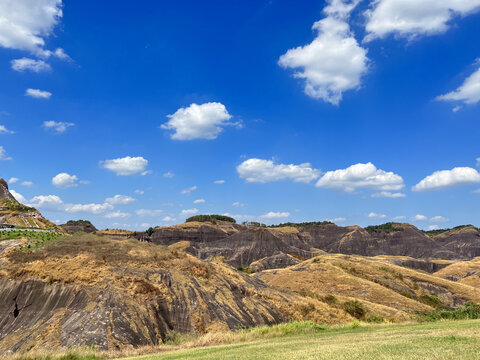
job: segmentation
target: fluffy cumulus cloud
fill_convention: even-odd
[[[2,147],[4,146],[0,146],[0,160],[12,160],[12,158],[7,155],[6,150]]]
[[[15,132],[8,129],[3,125],[0,125],[0,134],[14,134]]]
[[[69,127],[71,127],[75,126],[75,124],[70,122],[63,122],[49,121],[45,121],[43,124],[44,128],[48,130],[52,130],[57,133],[60,134],[64,133]]]
[[[311,44],[288,50],[279,60],[279,65],[285,68],[299,69],[294,73],[295,78],[305,79],[305,92],[308,96],[326,101],[335,105],[339,104],[345,91],[359,88],[361,84],[361,79],[368,69],[367,50],[360,46],[354,36],[347,22],[351,12],[359,2],[359,0],[330,0],[324,10],[327,17],[313,24],[313,28],[318,34]]]
[[[13,184],[19,181],[20,179],[15,177],[11,177],[8,182],[9,184]]]
[[[62,200],[59,196],[55,195],[40,195],[34,197],[29,201],[27,205],[32,206],[36,208],[55,211],[60,211],[64,208],[64,204]]]
[[[135,211],[136,215],[140,217],[153,217],[160,216],[163,212],[162,210],[156,209],[139,209]]]
[[[419,214],[415,215],[412,219],[412,221],[425,221],[429,219],[425,216],[426,215]]]
[[[366,188],[383,191],[396,191],[401,190],[404,186],[404,182],[402,177],[392,172],[388,172],[377,168],[370,162],[365,164],[361,163],[353,165],[345,169],[341,169],[333,171],[329,171],[322,176],[318,181],[316,185],[317,187],[334,189],[349,192],[353,192],[359,188]]]
[[[78,186],[77,182],[79,178],[75,175],[71,175],[67,173],[60,173],[53,177],[52,180],[52,184],[57,187],[60,188],[69,188]]]
[[[438,34],[444,32],[449,28],[451,20],[457,16],[465,16],[471,14],[480,10],[480,0],[377,0],[373,0],[371,9],[367,10],[365,14],[367,19],[366,29],[367,33],[365,40],[368,41],[378,38],[382,38],[390,34],[412,38],[417,36]]]
[[[12,189],[8,190],[10,191],[11,195],[13,195],[15,199],[19,202],[23,204],[25,204],[27,203],[27,199],[21,194]]]
[[[19,72],[30,71],[38,73],[51,70],[51,66],[43,60],[37,60],[29,58],[23,57],[25,58],[16,59],[11,61],[11,65],[12,69]]]
[[[437,97],[436,100],[449,101],[458,101],[462,102],[466,104],[475,104],[480,102],[480,66],[475,72],[465,79],[462,85],[455,90],[446,94]],[[476,62],[480,64],[480,59]]]
[[[127,157],[109,160],[101,161],[100,166],[115,173],[120,176],[125,176],[137,174],[143,174],[148,166],[148,161],[142,157],[135,157],[125,156]]]
[[[315,169],[308,163],[298,165],[290,164],[276,164],[271,160],[266,160],[253,158],[245,161],[237,166],[237,171],[240,177],[251,183],[264,183],[288,179],[298,182],[308,183],[316,179],[320,176],[320,171]]]
[[[36,89],[28,88],[25,93],[25,96],[28,96],[33,98],[42,99],[48,99],[50,98],[52,94],[51,92],[38,89]]]
[[[236,125],[228,121],[233,117],[228,112],[226,108],[223,104],[216,102],[212,102],[199,105],[194,103],[187,107],[178,109],[174,114],[168,115],[169,121],[160,127],[167,130],[175,130],[170,138],[177,140],[184,140],[205,139],[209,140],[216,139],[223,129],[223,126]]]
[[[426,177],[412,188],[413,191],[420,191],[439,190],[459,186],[465,186],[480,183],[480,173],[475,169],[468,167],[457,167],[450,170],[443,170],[434,172],[433,174]]]
[[[92,203],[90,204],[67,204],[65,207],[65,211],[71,213],[81,213],[100,214],[104,213],[113,209],[112,205],[107,203],[101,204]]]
[[[387,215],[383,214],[373,213],[375,212],[371,212],[366,216],[369,218],[383,219],[387,217]]]
[[[185,217],[195,215],[197,212],[198,214],[198,209],[194,208],[192,209],[185,209],[181,211],[180,216],[181,217]]]
[[[38,56],[45,57],[52,55],[51,51],[45,49],[45,38],[52,35],[54,28],[60,20],[63,15],[62,10],[62,0],[2,0],[0,3],[0,46],[7,48],[27,51]]]
[[[282,219],[290,217],[290,213],[288,212],[275,212],[271,211],[267,213],[260,216],[260,219],[267,219],[265,220],[274,219]]]
[[[130,214],[125,212],[119,211],[115,211],[113,212],[107,213],[105,216],[105,218],[109,219],[113,219],[126,218],[130,217]]]
[[[396,192],[396,193],[385,191],[381,191],[383,192],[374,193],[370,196],[373,198],[403,198],[407,196],[403,193]]]
[[[197,186],[191,186],[191,187],[184,189],[180,192],[183,195],[188,195],[192,193],[193,191],[197,190]]]
[[[106,199],[105,202],[106,203],[113,205],[127,205],[133,203],[136,199],[132,197],[124,195],[116,195],[112,197]]]

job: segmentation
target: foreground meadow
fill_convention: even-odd
[[[384,360],[393,359],[425,360],[430,359],[440,360],[445,359],[480,359],[480,320],[467,320],[465,321],[445,321],[432,323],[401,325],[389,325],[349,327],[317,331],[307,334],[284,335],[277,337],[273,334],[257,334],[258,339],[248,342],[175,351],[127,358],[131,360],[215,359],[327,359],[332,360],[339,359],[380,359]]]

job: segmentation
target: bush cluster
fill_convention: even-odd
[[[231,217],[223,215],[212,214],[210,215],[197,215],[190,217],[186,219],[186,222],[213,222],[216,220],[229,222],[233,223],[237,223],[235,219]]]

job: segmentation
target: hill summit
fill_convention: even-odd
[[[0,178],[0,199],[3,203],[6,200],[10,202],[15,202],[16,200],[12,194],[10,193],[7,182],[2,178]]]

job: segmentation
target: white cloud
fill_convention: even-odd
[[[392,219],[392,220],[397,221],[406,219],[406,216],[397,216]]]
[[[66,212],[75,213],[79,212],[95,214],[101,214],[113,209],[113,206],[107,203],[101,204],[92,203],[90,204],[68,204],[64,207]]]
[[[412,218],[412,221],[426,221],[427,219],[427,217],[426,216],[421,214],[417,214],[416,216]]]
[[[170,137],[175,140],[182,140],[205,139],[209,140],[216,139],[225,126],[232,125],[236,125],[228,122],[232,117],[228,112],[223,104],[216,102],[212,102],[199,105],[194,103],[188,107],[179,109],[172,115],[168,115],[169,121],[161,126],[161,128],[175,131]]]
[[[27,51],[38,56],[47,57],[53,54],[49,51],[44,49],[45,43],[45,39],[53,34],[53,30],[60,20],[63,15],[62,10],[62,0],[4,0],[0,2],[0,46],[7,48]]]
[[[338,217],[336,218],[335,218],[329,221],[335,222],[333,223],[345,222],[347,219],[344,217]]]
[[[225,180],[217,180],[213,182],[215,183],[213,184],[219,184],[220,185],[225,183]]]
[[[52,184],[57,187],[60,188],[69,188],[78,186],[77,182],[79,178],[75,175],[71,175],[67,173],[60,173],[53,177],[52,180]]]
[[[160,216],[163,212],[163,210],[142,209],[141,209],[135,211],[136,215],[142,217],[155,217]]]
[[[385,191],[381,191],[383,192],[374,193],[370,196],[373,198],[404,198],[407,196],[403,193],[394,193]]]
[[[347,22],[351,12],[359,2],[359,0],[348,1],[336,0],[329,0],[329,5],[325,7],[324,12],[327,16],[323,19],[314,23],[312,28],[318,32],[317,36],[312,43],[289,50],[279,58],[279,65],[285,68],[299,69],[294,76],[305,80],[305,92],[308,96],[326,101],[337,106],[342,98],[343,92],[359,88],[361,84],[361,79],[368,69],[367,50],[359,46]]]
[[[20,184],[23,186],[27,187],[31,187],[35,184],[31,181],[24,181]]]
[[[437,171],[426,177],[413,187],[412,188],[413,191],[418,191],[439,190],[457,186],[462,186],[471,185],[476,183],[480,183],[480,173],[475,169],[468,167],[457,167],[450,170]]]
[[[8,184],[13,184],[19,181],[19,178],[13,177],[9,179]]]
[[[188,195],[192,193],[193,191],[197,190],[197,186],[191,186],[191,187],[184,189],[183,189],[180,193],[184,195]]]
[[[373,7],[365,12],[367,20],[366,28],[367,34],[364,41],[368,41],[378,38],[382,38],[390,34],[411,38],[423,35],[431,35],[443,33],[448,30],[450,21],[457,16],[465,16],[480,10],[480,0],[375,0],[372,1]]]
[[[167,178],[173,178],[175,175],[173,172],[169,171],[168,172],[163,174],[164,177]]]
[[[399,175],[376,168],[371,162],[364,164],[360,163],[351,166],[345,169],[341,169],[333,171],[329,171],[322,176],[318,181],[316,185],[317,187],[328,188],[345,191],[346,192],[353,192],[359,188],[369,188],[375,190],[389,191],[396,190],[401,190],[404,186],[403,178]]]
[[[126,205],[131,203],[135,201],[136,199],[132,197],[124,195],[116,195],[112,197],[106,199],[105,202],[106,203],[113,205]]]
[[[138,189],[133,192],[136,194],[142,195],[146,192],[144,190],[140,190]]]
[[[234,202],[232,205],[232,206],[237,207],[244,207],[247,205],[239,202]]]
[[[0,145],[0,160],[12,160],[12,158],[8,156],[7,155],[5,150],[2,145],[1,147]]]
[[[56,195],[40,195],[32,198],[27,204],[28,205],[37,208],[55,211],[59,211],[63,210],[64,205],[62,199]]]
[[[170,216],[166,216],[161,220],[165,222],[170,222],[175,221],[175,218],[174,218]]]
[[[76,125],[74,123],[66,122],[46,121],[42,124],[45,128],[46,129],[51,129],[60,134],[60,133],[64,133],[69,127],[72,127]]]
[[[451,101],[461,101],[467,104],[475,104],[480,102],[480,68],[464,80],[463,84],[454,91],[448,93],[437,97],[436,100]]]
[[[26,90],[25,95],[26,96],[27,96],[40,99],[48,99],[51,97],[52,93],[47,91],[45,91],[38,89],[32,89],[30,88]]]
[[[291,215],[290,214],[289,212],[275,212],[271,211],[267,213],[260,216],[261,219],[278,219],[287,218]]]
[[[473,193],[478,194],[480,194],[480,189],[476,189],[478,190],[474,190]]]
[[[180,214],[178,215],[181,217],[191,216],[197,213],[198,213],[198,209],[194,208],[192,209],[188,209],[182,210]]]
[[[387,215],[383,214],[379,214],[372,212],[371,212],[366,216],[369,218],[375,218],[382,219],[387,217]]]
[[[427,227],[427,230],[431,231],[434,230],[438,230],[439,228],[439,226],[437,225],[431,225]]]
[[[441,216],[435,216],[430,219],[431,222],[449,222],[450,220],[448,218]]]
[[[282,164],[276,164],[271,160],[265,160],[254,158],[245,161],[237,166],[237,171],[240,177],[244,179],[248,182],[264,183],[288,179],[298,182],[308,183],[320,176],[320,171],[311,167],[310,163],[299,164],[301,165],[288,164],[290,165]]]
[[[128,157],[114,159],[110,160],[101,161],[100,166],[113,172],[120,176],[125,176],[143,173],[148,165],[148,161],[142,157],[134,157],[126,156]]]
[[[0,125],[0,134],[13,134],[16,132],[7,129],[4,125]]]
[[[29,58],[23,57],[24,58],[16,59],[11,61],[11,65],[12,69],[19,72],[23,72],[28,70],[37,73],[45,71],[49,71],[51,70],[51,66],[49,64],[42,60],[37,60]]]
[[[105,218],[112,219],[122,218],[126,218],[130,217],[130,214],[128,213],[123,212],[119,211],[114,211],[116,212],[107,213],[105,216]]]
[[[15,199],[19,202],[23,204],[27,203],[27,201],[25,197],[19,193],[12,189],[8,190],[10,191],[11,195],[13,195]]]
[[[480,167],[480,157],[476,159],[477,163],[477,166]]]
[[[204,200],[206,199],[198,199],[192,202],[195,204],[199,204],[207,202]]]

